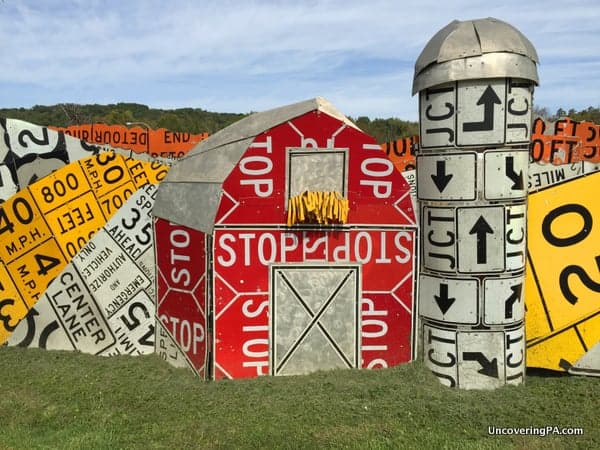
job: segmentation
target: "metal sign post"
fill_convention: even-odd
[[[420,264],[418,301],[425,363],[444,385],[468,389],[491,389],[507,384],[519,384],[524,381],[525,367],[524,305],[523,288],[526,257],[526,217],[528,150],[531,133],[533,87],[538,81],[536,65],[538,60],[535,48],[520,32],[507,23],[491,18],[461,22],[454,21],[438,32],[428,43],[415,64],[413,95],[419,91],[420,127],[420,151],[417,157],[417,195],[420,213]]]

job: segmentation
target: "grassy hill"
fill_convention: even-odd
[[[489,391],[462,391],[443,387],[420,362],[381,370],[342,370],[317,373],[313,375],[210,382],[201,382],[186,370],[171,368],[156,355],[139,357],[98,357],[77,353],[0,347],[0,424],[0,449],[31,449],[44,448],[81,449],[220,448],[224,449],[335,448],[380,449],[585,449],[600,448],[598,401],[600,390],[598,379],[566,376],[544,376],[530,373],[524,385]],[[487,427],[582,427],[584,435],[490,435]]]

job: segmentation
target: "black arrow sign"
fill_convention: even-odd
[[[497,358],[494,358],[490,361],[484,356],[482,352],[463,352],[463,361],[475,361],[480,364],[482,368],[477,373],[495,378],[498,378],[498,365]]]
[[[441,285],[440,283],[439,296],[434,294],[434,298],[438,306],[442,313],[442,314],[446,314],[446,313],[455,301],[456,299],[448,296],[448,284],[442,283]]]
[[[430,176],[438,189],[441,194],[445,188],[453,177],[453,174],[446,174],[446,161],[442,160],[436,162],[436,174]]]
[[[513,307],[514,303],[520,300],[522,289],[522,283],[520,283],[511,287],[512,293],[509,298],[505,300],[505,319],[509,319],[513,318]]]
[[[524,186],[523,171],[521,170],[518,174],[514,169],[514,157],[509,155],[506,159],[505,174],[513,183],[511,190],[523,190]]]
[[[479,218],[470,231],[469,234],[476,234],[477,238],[477,264],[487,264],[487,243],[486,234],[493,234],[494,232],[482,215]]]
[[[484,106],[484,111],[483,120],[479,122],[465,122],[463,125],[463,132],[482,131],[488,131],[493,130],[494,124],[494,104],[502,104],[500,99],[492,87],[489,84],[476,104]]]

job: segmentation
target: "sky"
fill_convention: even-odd
[[[553,113],[560,107],[577,110],[600,106],[600,0],[498,0],[494,1],[446,0],[289,0],[0,0],[0,109],[64,103],[105,104],[132,102],[163,109],[190,107],[217,112],[244,113],[262,111],[322,95],[348,117],[418,119],[418,96],[411,95],[415,61],[433,35],[452,21],[493,17],[504,21],[521,31],[535,46],[540,60],[538,70],[540,85],[534,93],[534,104]]]

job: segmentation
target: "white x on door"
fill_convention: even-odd
[[[304,374],[319,370],[360,367],[360,265],[328,265],[301,264],[271,266],[270,289],[270,370],[272,375],[285,375]]]

